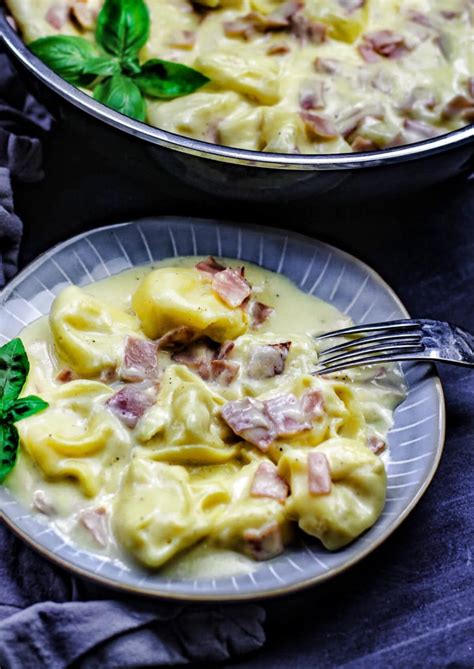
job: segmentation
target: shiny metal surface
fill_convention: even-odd
[[[352,367],[398,361],[424,361],[428,360],[465,366],[474,367],[474,336],[461,328],[447,322],[425,319],[405,319],[391,322],[378,323],[356,326],[329,333],[316,337],[319,341],[346,336],[357,336],[357,338],[322,350],[315,373],[326,374]],[[368,332],[379,333],[364,336]]]
[[[396,195],[421,188],[469,169],[474,160],[474,125],[419,143],[369,153],[313,155],[263,153],[216,145],[173,134],[127,117],[99,103],[55,74],[30,52],[20,37],[7,22],[4,8],[0,10],[0,37],[14,60],[16,66],[32,91],[58,119],[74,128],[80,140],[89,142],[108,156],[114,155],[135,172],[156,172],[157,176],[164,170],[192,186],[220,198],[268,201],[309,198],[325,194],[350,200]]]

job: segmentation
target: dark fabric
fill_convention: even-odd
[[[55,567],[32,551],[0,524],[0,668],[5,669],[63,669],[70,666],[79,669],[126,669],[174,665],[192,662],[213,662],[258,649],[264,642],[263,622],[265,613],[262,608],[253,604],[210,606],[204,605],[194,606],[119,595],[79,580]]]
[[[16,270],[22,227],[21,219],[13,211],[12,181],[16,180],[27,183],[37,181],[43,177],[42,165],[42,150],[40,136],[51,127],[51,118],[46,112],[23,88],[9,62],[6,55],[0,52],[0,288],[13,276]]]
[[[321,586],[296,594],[262,603],[266,611],[266,643],[260,651],[240,659],[224,661],[222,666],[252,669],[331,669],[336,666],[346,669],[466,669],[474,667],[473,491],[472,486],[474,439],[473,401],[474,374],[464,368],[440,367],[447,407],[447,435],[445,452],[435,478],[415,510],[383,545],[354,568]],[[18,185],[15,209],[26,223],[22,255],[23,264],[55,243],[85,229],[146,215],[185,215],[218,217],[296,229],[337,245],[369,262],[392,285],[413,315],[452,320],[474,331],[474,182],[463,179],[439,185],[427,192],[378,202],[374,182],[374,200],[359,207],[317,201],[303,204],[249,205],[236,202],[229,204],[192,191],[166,175],[159,181],[139,182],[94,151],[94,147],[78,145],[71,129],[58,127],[45,144],[45,180],[40,184]],[[49,585],[34,601],[95,601],[109,595],[96,593],[38,558],[33,571],[25,569],[25,563],[11,556],[12,571],[0,583],[15,581],[19,599],[18,609],[7,603],[5,615],[34,603],[25,595],[43,582]],[[143,661],[138,649],[147,647],[151,623],[142,636],[121,635],[83,657],[83,667],[116,667],[125,651]],[[200,640],[202,632],[198,613],[187,628]],[[257,623],[249,617],[247,631],[250,637],[262,622],[256,615]],[[22,553],[19,543],[12,548],[12,556]],[[199,666],[204,669],[209,663],[203,658]],[[68,155],[68,170],[64,169],[64,156]]]

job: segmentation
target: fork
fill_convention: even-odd
[[[321,334],[315,337],[316,343],[342,336],[352,337],[348,341],[332,346],[321,351],[314,374],[327,374],[352,367],[407,360],[434,361],[474,367],[474,336],[465,330],[446,322],[426,319],[406,319],[372,324],[359,325]]]

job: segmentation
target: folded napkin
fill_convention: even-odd
[[[65,669],[72,666],[76,669],[123,669],[165,666],[194,662],[213,662],[258,649],[265,641],[263,628],[264,610],[256,605],[186,605],[141,598],[122,597],[113,592],[87,584],[51,565],[21,542],[5,527],[0,524],[0,669]],[[51,126],[51,117],[22,87],[5,54],[0,53],[0,289],[16,272],[23,223],[14,212],[12,186],[16,181],[32,182],[43,178],[41,137]]]

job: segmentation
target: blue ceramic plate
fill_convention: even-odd
[[[87,232],[53,248],[22,271],[0,295],[1,344],[17,335],[23,327],[49,311],[53,298],[68,284],[85,285],[135,266],[178,255],[212,255],[239,258],[284,274],[305,291],[333,304],[357,323],[383,321],[409,316],[395,294],[374,271],[355,258],[329,245],[294,233],[255,226],[248,227],[198,219],[152,218]],[[288,548],[282,555],[263,563],[252,573],[230,577],[189,580],[169,578],[96,555],[64,541],[51,527],[14,499],[8,490],[0,486],[0,515],[15,532],[47,558],[79,575],[116,588],[148,595],[191,600],[238,600],[277,595],[315,584],[336,575],[357,562],[385,540],[412,510],[428,486],[438,465],[443,448],[445,416],[442,388],[433,365],[411,363],[403,366],[409,391],[407,399],[396,409],[394,426],[389,435],[391,459],[388,469],[387,505],[377,523],[354,543],[335,553],[327,552],[318,541],[308,538],[302,546]]]

